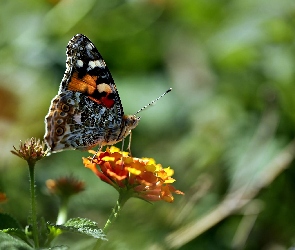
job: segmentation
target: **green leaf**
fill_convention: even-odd
[[[8,234],[0,231],[0,249],[15,250],[32,250],[33,248],[29,246],[29,245],[24,242],[20,240],[15,238]]]
[[[11,215],[7,214],[0,214],[0,232],[2,232],[12,236],[15,236],[19,238],[25,242],[29,244],[27,236],[24,231],[21,227],[20,225]]]
[[[0,231],[1,232],[8,234],[12,236],[15,236],[19,238],[25,242],[29,244],[27,236],[23,230],[16,228],[7,228],[9,229],[4,229]]]
[[[71,232],[78,233],[90,236],[98,239],[107,240],[106,236],[103,232],[102,229],[99,228],[97,223],[88,219],[82,218],[73,218],[69,220],[64,224],[62,225],[56,225],[50,224],[51,227],[59,229],[65,232]]]
[[[54,238],[61,234],[61,230],[57,229],[56,229],[52,227],[46,223],[44,218],[42,216],[39,223],[39,240],[40,246],[46,247],[51,245],[50,244]]]
[[[49,243],[53,240],[58,236],[63,233],[62,230],[55,225],[48,223],[47,222],[47,226],[49,230],[49,232],[47,236],[47,242],[45,243]]]
[[[10,215],[8,214],[4,214],[0,213],[0,231],[1,229],[16,228],[21,229],[21,227],[19,223]]]
[[[53,246],[55,247],[50,247],[50,250],[67,250],[70,248],[67,246]]]

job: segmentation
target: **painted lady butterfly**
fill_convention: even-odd
[[[48,113],[45,118],[46,130],[44,139],[51,152],[57,152],[70,149],[79,149],[84,150],[92,148],[97,145],[102,146],[115,144],[123,139],[138,125],[140,118],[135,115],[125,115],[117,89],[111,74],[102,57],[92,42],[85,35],[79,34],[71,39],[67,46],[67,53],[66,70],[57,95],[53,99]]]

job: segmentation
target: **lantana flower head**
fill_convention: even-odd
[[[171,185],[176,181],[172,177],[174,171],[169,167],[163,168],[161,164],[157,164],[153,158],[138,158],[132,157],[126,152],[121,152],[118,148],[111,146],[113,147],[107,148],[105,152],[96,152],[92,150],[88,151],[94,154],[94,157],[83,158],[84,166],[90,169],[103,181],[111,185],[120,192],[123,190],[129,192],[130,196],[140,198],[149,201],[158,201],[162,200],[168,202],[173,202],[174,198],[172,193],[179,194],[185,194],[182,192],[176,189]]]
[[[46,156],[47,154],[47,152],[45,150],[45,143],[39,139],[34,138],[30,138],[23,143],[24,142],[20,142],[20,145],[18,150],[15,146],[12,147],[15,149],[10,152],[25,160],[30,164],[34,164],[39,160],[40,160]]]
[[[58,196],[67,198],[71,196],[79,193],[85,190],[85,184],[84,182],[79,180],[72,176],[64,176],[66,177],[61,177],[57,179],[53,180],[54,179],[50,179],[46,181],[46,185],[50,193],[58,195]]]

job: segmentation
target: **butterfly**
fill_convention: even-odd
[[[121,101],[112,76],[105,62],[95,46],[85,35],[77,34],[68,42],[67,51],[66,70],[63,78],[60,84],[58,94],[52,99],[49,111],[45,118],[45,124],[46,130],[44,138],[50,152],[56,152],[73,149],[88,150],[98,145],[100,146],[116,144],[130,134],[132,130],[138,125],[140,118],[135,115],[125,115]]]

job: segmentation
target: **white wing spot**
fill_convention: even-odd
[[[104,61],[96,60],[94,61],[89,61],[87,71],[88,69],[88,71],[93,69],[97,67],[102,68],[106,67],[105,66],[105,65]]]
[[[95,64],[94,61],[89,61],[87,70],[89,71],[90,70],[94,68],[95,68]]]
[[[91,50],[93,49],[93,45],[90,43],[89,42],[86,46],[86,49]]]
[[[94,61],[95,65],[100,68],[104,68],[105,66],[105,64],[103,60],[98,60]]]
[[[83,66],[83,61],[81,60],[77,60],[76,65],[77,67],[82,68]]]

